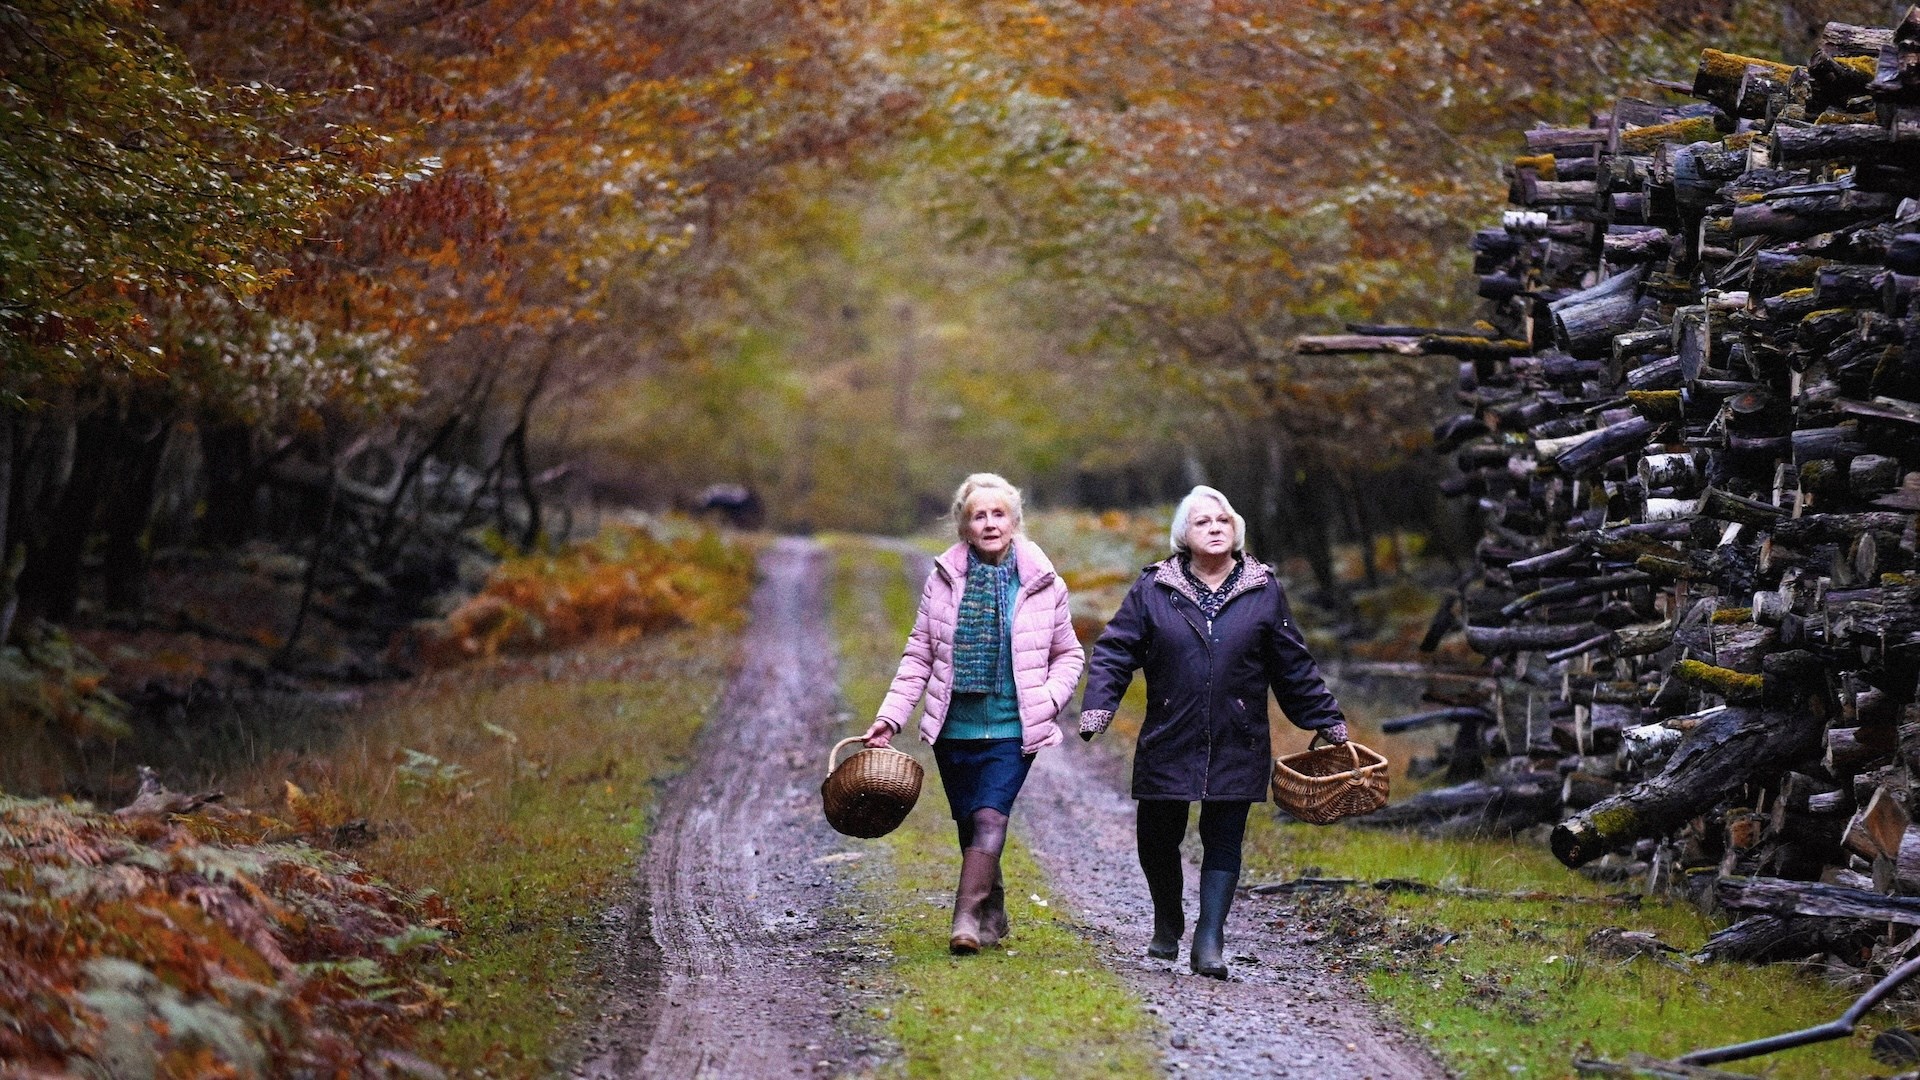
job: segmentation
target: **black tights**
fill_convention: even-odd
[[[987,852],[997,857],[1001,854],[1004,847],[1008,822],[1008,816],[993,808],[983,807],[974,811],[968,818],[955,819],[960,847],[963,851],[970,848]]]
[[[1190,804],[1183,801],[1159,800],[1140,800],[1137,805],[1136,836],[1140,862],[1149,875],[1170,866],[1177,875],[1179,863],[1179,847],[1186,834]],[[1251,802],[1203,801],[1199,816],[1199,833],[1203,844],[1202,871],[1228,871],[1237,875],[1241,867],[1241,850]]]

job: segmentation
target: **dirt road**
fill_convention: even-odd
[[[826,621],[827,555],[817,544],[783,538],[763,555],[742,666],[702,735],[691,767],[664,791],[632,906],[614,916],[620,970],[577,1075],[600,1078],[655,1077],[765,1078],[838,1074],[860,1066],[863,1051],[835,1022],[847,999],[839,977],[859,948],[839,915],[846,885],[833,874],[841,844],[819,813],[817,788],[836,727],[835,651]]]
[[[856,928],[845,847],[821,819],[816,796],[825,751],[838,729],[834,647],[827,624],[827,554],[811,542],[782,539],[764,555],[742,667],[704,733],[688,771],[665,790],[632,905],[609,917],[619,969],[576,1075],[590,1077],[769,1077],[871,1073],[885,1058],[850,1022],[858,971],[880,959]],[[1418,1044],[1382,1021],[1352,978],[1328,974],[1313,948],[1270,928],[1258,900],[1241,900],[1229,922],[1229,954],[1237,978],[1225,983],[1189,976],[1182,967],[1143,958],[1151,908],[1133,856],[1132,809],[1116,753],[1074,741],[1040,756],[1015,815],[1016,833],[1028,841],[1084,928],[1162,1021],[1161,1047],[1169,1073],[1209,1076],[1440,1077],[1446,1074]],[[910,575],[929,571],[922,556],[910,561]]]

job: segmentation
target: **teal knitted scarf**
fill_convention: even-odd
[[[1003,608],[1009,584],[1016,573],[1012,553],[998,566],[984,562],[969,548],[965,589],[959,607],[955,635],[953,693],[992,693],[998,688],[1002,675],[1000,668],[1007,616]]]

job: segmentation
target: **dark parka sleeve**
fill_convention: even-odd
[[[1127,594],[1120,607],[1093,646],[1087,666],[1087,684],[1083,696],[1079,727],[1083,738],[1105,731],[1137,671],[1145,664],[1152,628],[1146,610],[1146,592],[1152,580],[1151,572],[1142,574]]]
[[[1310,654],[1291,612],[1284,588],[1275,577],[1272,583],[1278,595],[1278,612],[1266,644],[1265,664],[1274,695],[1290,722],[1302,729],[1316,731],[1344,723],[1343,713]]]

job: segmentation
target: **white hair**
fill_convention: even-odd
[[[967,527],[974,500],[984,497],[996,498],[1003,503],[1012,522],[1012,531],[1017,534],[1021,532],[1023,519],[1021,492],[1003,477],[993,473],[977,473],[967,476],[956,491],[949,511],[961,541],[970,540]]]
[[[1174,512],[1170,529],[1170,546],[1175,555],[1189,552],[1187,537],[1191,515],[1195,504],[1202,499],[1210,499],[1216,501],[1232,520],[1233,530],[1232,551],[1241,553],[1245,548],[1246,525],[1243,517],[1237,512],[1224,494],[1215,488],[1202,485],[1193,488],[1181,501]]]

